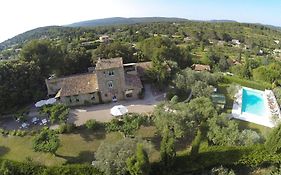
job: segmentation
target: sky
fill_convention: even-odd
[[[205,20],[222,19],[235,20],[241,22],[260,23],[281,26],[281,0],[1,0],[0,5],[0,42],[26,31],[39,27],[53,25],[63,25],[81,21],[103,18],[114,17],[149,17],[153,16],[170,17],[179,17],[194,20]]]

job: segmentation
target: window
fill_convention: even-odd
[[[108,87],[111,88],[113,88],[113,82],[111,81],[108,82]]]
[[[113,103],[114,102],[117,102],[117,97],[114,95],[112,98]]]
[[[125,93],[126,97],[128,98],[133,97],[133,90],[126,90]]]
[[[131,93],[127,93],[129,94],[126,94],[127,99],[128,98],[133,97],[133,94]]]
[[[109,76],[114,76],[114,71],[110,71],[108,72]]]
[[[79,100],[80,99],[76,98],[76,102],[79,102]]]
[[[94,96],[90,99],[94,101],[95,100],[95,96]]]

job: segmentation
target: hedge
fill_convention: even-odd
[[[263,90],[267,89],[271,89],[272,85],[268,83],[264,82],[259,82],[248,80],[233,76],[223,76],[222,79],[223,82],[226,83],[235,83],[240,85],[243,86],[256,89]]]
[[[175,167],[173,167],[174,172],[171,172],[175,175],[178,175],[192,173],[211,169],[211,168],[219,166],[234,167],[264,167],[278,163],[281,159],[281,154],[271,154],[267,152],[263,145],[255,145],[253,146],[235,146],[231,147],[227,146],[201,146],[199,153],[196,157],[191,156],[189,152],[177,156],[175,164]],[[155,162],[152,166],[152,174],[158,174],[161,169],[161,165]]]
[[[11,175],[100,175],[104,174],[102,173],[92,166],[91,165],[81,164],[77,164],[60,166],[48,167],[41,165],[35,164],[31,162],[25,162],[25,163],[8,160],[1,159],[0,162],[0,174]]]

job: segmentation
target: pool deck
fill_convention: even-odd
[[[275,102],[276,102],[276,100],[274,95],[271,90],[269,93],[270,90],[260,91],[258,90],[245,87],[242,87],[235,96],[236,99],[233,104],[232,115],[232,117],[237,119],[254,123],[268,127],[272,128],[273,127],[275,126],[274,122],[272,120],[273,111],[270,106],[268,100],[268,94],[270,94],[270,99]],[[263,94],[265,104],[268,104],[264,107],[266,107],[266,115],[264,116],[260,116],[245,112],[242,112],[242,101],[243,103],[242,97],[243,93],[243,89],[247,89],[253,91],[258,91],[258,92]],[[279,116],[280,119],[280,110],[278,105],[279,104],[275,105],[274,114]]]

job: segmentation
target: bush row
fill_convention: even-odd
[[[199,153],[196,157],[191,156],[189,152],[177,156],[175,166],[172,168],[175,170],[174,174],[179,174],[177,175],[207,170],[213,167],[220,166],[232,167],[239,166],[255,168],[258,167],[265,167],[276,164],[281,161],[281,154],[274,154],[274,155],[270,153],[265,149],[264,145],[256,145],[252,146],[235,146],[231,147],[227,146],[211,146],[201,147]],[[161,166],[158,162],[152,165],[153,174],[161,170]]]
[[[7,160],[2,160],[4,159],[0,160],[0,174],[11,175],[102,175],[102,173],[97,170],[97,169],[90,165],[79,164],[69,165],[50,167],[48,167],[31,163],[26,163],[28,162],[23,163]]]
[[[225,83],[235,83],[240,85],[243,86],[256,89],[262,90],[266,89],[270,89],[272,88],[271,84],[263,82],[259,82],[248,80],[233,76],[223,76],[221,80],[222,81]]]
[[[9,135],[12,136],[21,136],[22,137],[28,134],[28,132],[24,130],[5,130],[1,128],[0,129],[0,134],[4,135],[5,136]]]

